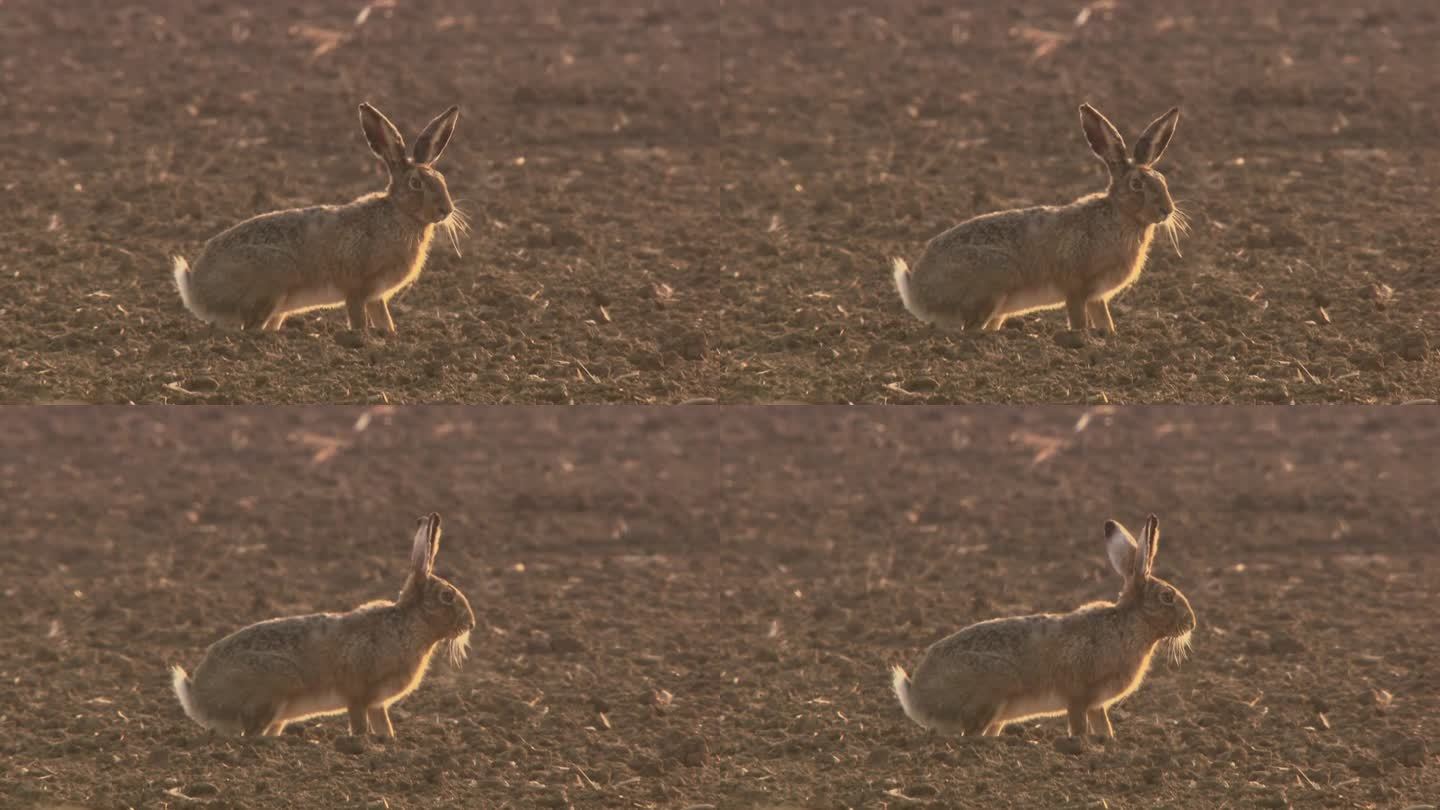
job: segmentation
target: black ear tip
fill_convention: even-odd
[[[1107,520],[1104,525],[1104,533],[1107,535],[1117,532],[1120,528],[1118,522],[1112,519],[1113,520]]]

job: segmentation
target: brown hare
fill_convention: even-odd
[[[1177,661],[1186,651],[1197,620],[1184,594],[1151,573],[1159,542],[1158,520],[1151,514],[1139,545],[1121,525],[1113,520],[1105,523],[1107,553],[1113,568],[1125,579],[1118,602],[1093,602],[1066,614],[1042,614],[982,621],[934,643],[923,656],[912,680],[899,665],[892,669],[893,688],[907,716],[920,725],[945,733],[994,736],[1007,724],[1037,717],[1067,715],[1070,736],[1094,733],[1113,737],[1108,708],[1139,688],[1157,645],[1165,640]]]
[[[455,207],[443,176],[433,167],[454,132],[459,113],[453,106],[427,124],[408,155],[400,131],[382,114],[366,102],[359,106],[362,128],[371,149],[386,165],[390,179],[384,192],[370,193],[344,205],[327,205],[277,211],[253,217],[215,236],[207,243],[192,269],[182,257],[173,257],[174,279],[185,306],[203,321],[250,329],[279,330],[287,316],[320,308],[345,306],[350,329],[377,328],[394,335],[395,327],[387,301],[420,275],[437,225],[446,231],[454,245],[468,228],[465,216]]]
[[[913,271],[900,257],[892,260],[894,280],[905,308],[921,320],[939,325],[993,331],[1001,328],[1008,317],[1039,310],[1065,307],[1071,329],[1102,328],[1113,335],[1115,328],[1108,301],[1135,281],[1141,273],[1156,225],[1163,227],[1177,246],[1177,233],[1188,230],[1188,220],[1171,198],[1165,178],[1153,168],[1169,144],[1179,119],[1179,108],[1172,109],[1148,125],[1130,155],[1117,128],[1086,103],[1079,108],[1083,130],[1093,152],[1105,163],[1109,173],[1109,188],[1062,206],[1040,206],[983,214],[959,224],[932,239]]]
[[[446,641],[452,662],[463,661],[476,620],[467,599],[458,589],[432,572],[440,541],[440,517],[433,513],[421,519],[412,545],[411,570],[397,600],[369,602],[347,613],[322,613],[262,621],[243,628],[211,644],[192,678],[178,665],[171,667],[173,687],[186,714],[201,726],[222,732],[248,735],[280,735],[287,723],[321,715],[348,713],[351,735],[374,732],[394,737],[388,707],[420,686],[435,646]]]

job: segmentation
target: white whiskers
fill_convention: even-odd
[[[466,631],[448,641],[448,656],[451,664],[456,667],[460,666],[467,656],[470,643],[470,631]]]
[[[445,219],[436,224],[448,238],[457,256],[463,255],[459,246],[460,238],[468,236],[471,231],[468,215],[456,205]]]
[[[1189,216],[1183,211],[1177,201],[1174,205],[1172,212],[1166,219],[1159,223],[1159,226],[1169,239],[1178,256],[1184,256],[1179,247],[1179,237],[1190,233],[1191,229]]]
[[[1180,664],[1187,657],[1191,647],[1191,638],[1193,631],[1188,631],[1180,635],[1170,638],[1166,640],[1169,656],[1176,665]]]

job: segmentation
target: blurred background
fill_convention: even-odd
[[[8,685],[0,750],[0,795],[109,808],[208,797],[240,807],[672,806],[855,807],[922,802],[1030,806],[1408,806],[1438,791],[1440,625],[1432,607],[1440,550],[1433,457],[1440,429],[1425,408],[619,409],[306,408],[11,409],[0,437],[0,580],[11,617],[0,625],[0,679]],[[971,622],[1113,598],[1121,585],[1104,558],[1102,522],[1113,517],[1137,530],[1151,511],[1163,525],[1157,572],[1188,595],[1199,618],[1192,657],[1180,665],[1158,660],[1145,686],[1115,712],[1118,740],[1076,758],[1052,748],[1063,721],[1020,724],[997,741],[932,738],[906,720],[888,689],[888,665],[913,665],[926,645]],[[458,671],[443,662],[395,712],[399,740],[357,756],[334,749],[343,720],[312,720],[277,740],[215,739],[185,718],[167,685],[167,664],[195,665],[207,645],[247,622],[392,598],[403,582],[414,517],[434,509],[446,520],[438,571],[467,593],[479,619],[471,659]]]
[[[1001,6],[916,0],[601,3],[308,0],[286,4],[207,1],[131,4],[10,0],[0,10],[0,189],[9,233],[0,260],[10,291],[0,302],[0,400],[260,402],[754,401],[1387,402],[1432,397],[1440,384],[1434,348],[1440,293],[1434,270],[1440,79],[1433,66],[1440,13],[1429,0],[1204,2],[1168,9],[1117,0],[1033,0]],[[278,207],[343,202],[384,183],[356,122],[362,99],[389,113],[408,137],[452,102],[463,108],[458,131],[439,166],[476,227],[461,256],[436,247],[424,278],[398,301],[401,339],[359,351],[334,344],[344,317],[325,312],[296,319],[277,340],[210,332],[179,305],[168,256],[196,256],[205,240],[239,220]],[[1197,227],[1180,249],[1156,246],[1145,277],[1116,305],[1122,336],[1078,351],[1053,344],[1065,321],[1054,313],[1022,319],[996,338],[978,342],[928,330],[904,312],[892,287],[888,256],[918,257],[926,240],[965,217],[1003,207],[1064,202],[1103,186],[1103,169],[1087,150],[1075,111],[1082,100],[1100,107],[1131,140],[1152,117],[1178,104],[1184,118],[1161,167]]]

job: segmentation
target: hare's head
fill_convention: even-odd
[[[1092,150],[1107,166],[1110,176],[1110,195],[1124,213],[1144,224],[1169,224],[1177,213],[1164,176],[1154,168],[1173,136],[1179,117],[1179,108],[1174,108],[1153,121],[1140,136],[1132,153],[1127,151],[1126,144],[1114,125],[1089,104],[1082,104],[1080,108],[1082,127]]]
[[[1125,528],[1114,520],[1107,521],[1105,527],[1107,554],[1113,568],[1126,579],[1119,603],[1136,611],[1141,623],[1156,639],[1169,641],[1172,654],[1178,659],[1188,647],[1190,635],[1196,627],[1196,618],[1188,600],[1177,588],[1153,575],[1153,565],[1158,549],[1160,535],[1157,518],[1151,514],[1147,520],[1145,530],[1138,544]]]
[[[404,140],[395,125],[368,102],[359,106],[363,131],[373,153],[385,163],[390,176],[389,195],[403,212],[418,221],[428,224],[437,224],[449,221],[455,209],[443,175],[433,167],[453,134],[458,118],[458,107],[453,106],[430,122],[417,139],[411,152],[407,153]]]
[[[464,658],[468,648],[470,632],[474,629],[476,621],[468,600],[455,586],[434,574],[434,562],[439,549],[441,526],[439,514],[432,513],[419,519],[419,525],[413,542],[411,562],[412,569],[397,603],[419,617],[431,639],[449,641],[449,652],[452,662],[457,663]]]

